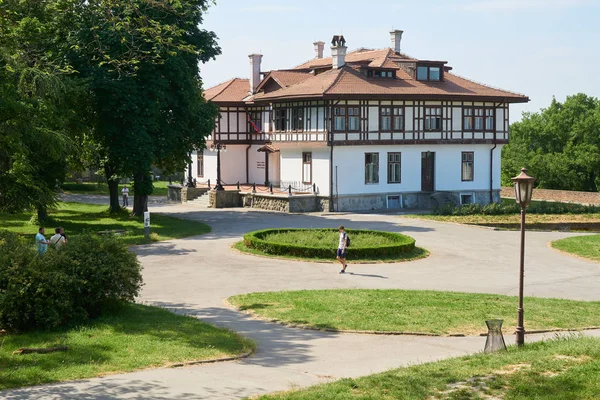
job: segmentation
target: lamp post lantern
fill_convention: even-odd
[[[188,165],[187,182],[186,186],[192,188],[190,187],[195,187],[195,183],[193,182],[192,171],[192,165],[191,160],[190,163]],[[191,159],[191,153],[190,155],[190,161]]]
[[[224,190],[222,183],[221,176],[221,162],[220,153],[223,152],[227,152],[226,145],[218,143],[212,143],[210,146],[210,151],[215,152],[216,150],[217,154],[217,181],[215,187],[215,191],[220,191]]]
[[[526,209],[531,200],[534,183],[536,178],[529,176],[526,169],[522,167],[520,175],[511,179],[514,183],[516,203],[520,205],[521,211],[521,224],[520,263],[519,286],[519,303],[517,313],[516,341],[518,346],[523,346],[524,342],[525,328],[524,330],[523,305],[524,268],[525,225]]]

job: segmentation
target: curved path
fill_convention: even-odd
[[[213,232],[207,235],[137,247],[136,251],[143,263],[145,284],[141,300],[195,316],[213,324],[230,328],[257,341],[258,349],[254,356],[240,361],[171,369],[157,369],[61,384],[1,392],[0,397],[8,399],[231,399],[314,384],[344,377],[357,377],[395,367],[481,351],[485,342],[485,337],[450,338],[340,334],[295,329],[256,320],[227,308],[222,301],[231,295],[256,291],[332,288],[391,288],[447,290],[515,295],[517,291],[518,253],[518,233],[403,218],[390,214],[327,214],[295,215],[243,210],[196,210],[190,205],[165,205],[155,211],[206,222],[213,227]],[[338,275],[338,265],[276,260],[234,253],[229,247],[245,232],[266,227],[334,227],[340,224],[353,228],[380,229],[405,233],[417,238],[417,244],[430,250],[432,255],[425,259],[409,263],[348,266],[351,274]],[[548,233],[532,232],[527,234],[526,273],[526,296],[559,297],[584,300],[600,300],[600,265],[557,253],[548,247],[548,241],[574,235],[567,233]],[[530,335],[526,340],[530,341],[554,335]],[[600,331],[587,331],[589,335],[600,336]]]

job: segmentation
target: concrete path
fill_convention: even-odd
[[[257,394],[306,386],[344,377],[356,377],[386,370],[390,368],[476,352],[483,348],[485,337],[442,338],[324,333],[288,328],[255,320],[227,308],[222,301],[231,295],[256,291],[331,288],[394,288],[446,290],[508,294],[516,294],[518,271],[518,233],[408,219],[393,215],[372,214],[294,215],[242,210],[195,210],[192,206],[168,205],[155,210],[176,216],[204,221],[213,227],[213,232],[207,235],[137,247],[136,251],[144,266],[145,285],[142,295],[143,301],[164,306],[175,311],[194,315],[208,322],[235,330],[257,341],[259,350],[251,357],[240,361],[173,369],[157,369],[55,385],[0,392],[0,399],[235,399]],[[246,231],[268,227],[334,227],[340,224],[353,228],[373,228],[405,233],[417,238],[417,244],[430,250],[433,254],[426,259],[408,263],[348,266],[351,274],[338,275],[338,265],[274,260],[235,253],[229,248]],[[549,241],[573,235],[568,233],[546,233],[532,232],[527,235],[526,295],[600,301],[600,265],[560,254],[547,247]],[[537,340],[551,335],[528,335],[526,341]],[[585,334],[600,336],[599,331],[590,331]],[[509,335],[507,343],[515,340]]]

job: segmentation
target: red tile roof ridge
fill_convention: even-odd
[[[323,90],[323,94],[325,94],[329,92],[339,81],[342,77],[342,76],[351,71],[358,73],[355,69],[348,65],[345,65],[340,68],[340,70],[337,75],[333,81],[327,88]]]
[[[515,92],[496,87],[491,85],[482,83],[472,79],[467,78],[463,76],[462,76],[448,71],[443,74],[447,74],[470,82],[479,85],[495,90],[497,90],[511,94],[515,96],[518,96],[529,99],[529,97],[522,93]]]

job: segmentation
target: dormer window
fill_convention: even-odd
[[[416,72],[416,79],[420,81],[441,81],[442,77],[441,66],[436,66],[418,65]]]
[[[377,70],[371,69],[367,69],[366,72],[366,76],[368,77],[383,78],[394,78],[395,76],[395,71]]]

